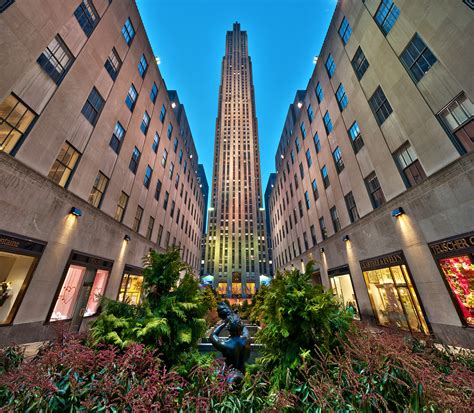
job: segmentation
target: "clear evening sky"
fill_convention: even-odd
[[[204,164],[209,185],[212,179],[213,150],[221,64],[224,53],[226,31],[231,30],[234,22],[238,21],[248,34],[249,52],[252,60],[261,158],[262,191],[265,190],[269,174],[275,170],[274,157],[289,105],[293,100],[297,89],[305,89],[314,68],[313,57],[319,54],[337,0],[137,0],[137,4],[155,55],[161,59],[160,69],[168,88],[178,90],[180,101],[184,104],[199,156],[199,162]]]

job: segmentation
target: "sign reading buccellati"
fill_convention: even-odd
[[[470,249],[474,248],[474,232],[466,234],[460,236],[452,238],[431,243],[429,245],[431,251],[434,256],[456,252],[466,252]]]
[[[405,260],[401,251],[394,253],[365,260],[359,262],[361,266],[362,271],[374,269],[381,268],[389,266],[404,264]]]

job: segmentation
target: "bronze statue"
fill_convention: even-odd
[[[245,371],[245,364],[250,355],[250,344],[251,338],[248,330],[243,324],[239,316],[232,311],[228,305],[224,303],[220,303],[217,310],[219,317],[225,321],[219,324],[211,333],[210,340],[216,349],[221,351],[225,359],[226,367],[230,367],[230,373],[226,381],[232,383],[241,380]],[[226,327],[230,336],[227,340],[219,338],[219,333]]]

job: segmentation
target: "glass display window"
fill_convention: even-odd
[[[248,295],[255,295],[256,290],[255,283],[253,282],[246,282],[245,294],[246,293]]]
[[[142,275],[137,275],[124,273],[120,288],[118,299],[120,301],[135,305],[141,303],[143,282],[144,278]]]
[[[97,270],[90,294],[88,300],[84,316],[92,316],[96,314],[100,303],[100,298],[105,294],[105,290],[109,274],[109,272],[105,270]]]
[[[227,282],[219,282],[218,285],[217,289],[217,293],[220,295],[226,295],[227,293]]]
[[[450,289],[459,310],[461,316],[465,324],[471,327],[474,327],[474,262],[473,255],[464,255],[454,257],[441,259],[438,261],[443,275]]]
[[[37,258],[25,255],[8,252],[0,251],[0,324],[8,324],[12,322],[15,312],[19,305],[23,296],[33,270],[38,260]]]
[[[330,283],[333,293],[338,299],[342,306],[347,309],[353,313],[354,319],[360,320],[360,315],[356,297],[354,291],[351,278],[351,276],[348,272],[347,274],[342,274],[331,276],[329,276]]]
[[[372,307],[378,323],[384,326],[393,326],[404,330],[408,330],[412,332],[429,334],[429,330],[410,276],[405,263],[367,271],[363,271],[364,278],[367,286]]]
[[[232,293],[233,295],[237,295],[242,294],[242,283],[238,282],[233,282],[232,285]]]

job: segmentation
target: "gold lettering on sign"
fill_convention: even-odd
[[[361,267],[363,270],[372,268],[385,265],[403,264],[404,262],[403,258],[401,254],[395,254],[391,255],[379,258],[372,259],[365,261],[361,262]]]
[[[0,238],[0,244],[3,245],[11,247],[17,248],[20,246],[20,242],[10,238]]]
[[[464,238],[454,239],[456,240],[445,241],[435,244],[431,245],[430,248],[433,254],[439,254],[466,249],[474,246],[474,235]]]

